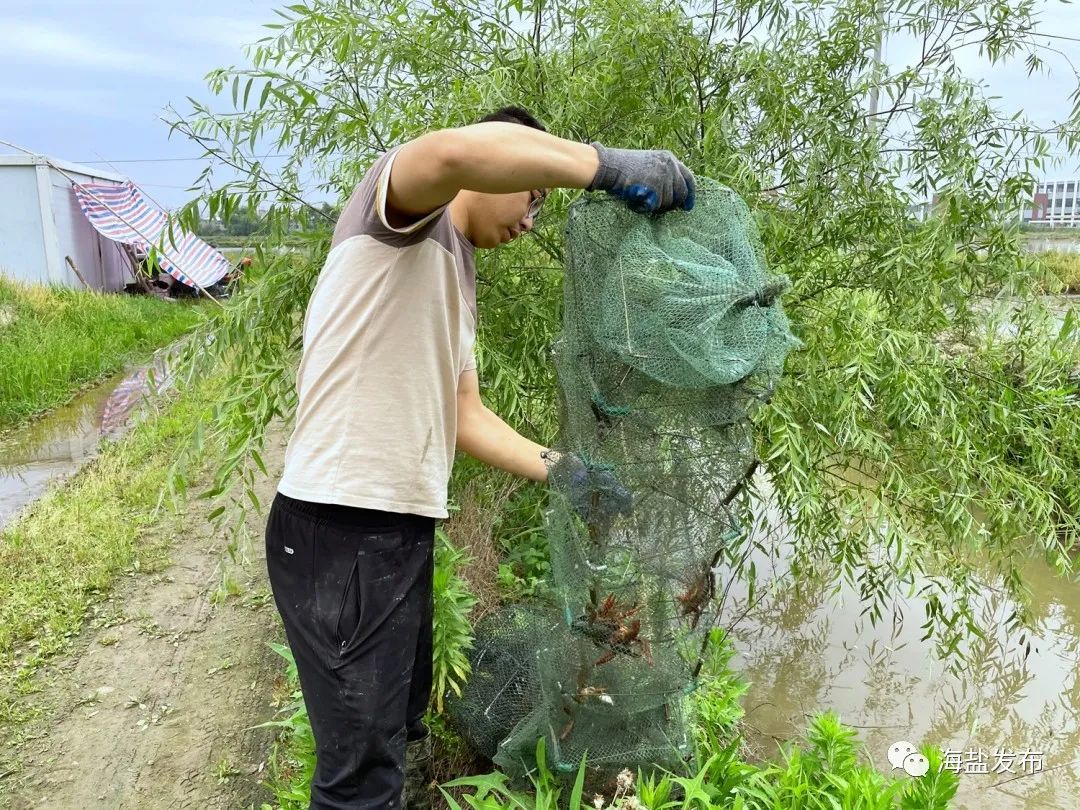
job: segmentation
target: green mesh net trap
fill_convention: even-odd
[[[768,275],[757,230],[746,205],[733,191],[702,177],[694,210],[642,217],[608,196],[585,197],[570,207],[562,334],[554,347],[560,392],[560,460],[551,467],[549,507],[545,516],[552,566],[549,598],[505,608],[479,622],[471,655],[472,674],[460,698],[450,701],[451,718],[468,741],[510,775],[522,776],[534,769],[537,740],[544,738],[549,768],[573,776],[583,756],[594,779],[628,768],[680,768],[691,754],[686,698],[694,688],[709,629],[717,622],[717,565],[739,528],[732,507],[755,462],[748,416],[772,392],[794,340],[778,299],[788,280]]]

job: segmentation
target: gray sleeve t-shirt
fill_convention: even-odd
[[[303,331],[303,353],[297,377],[299,400],[294,431],[289,441],[280,492],[296,499],[445,518],[447,488],[456,442],[456,398],[459,375],[476,366],[473,356],[476,328],[474,247],[453,225],[446,206],[403,228],[391,227],[386,209],[387,190],[396,149],[378,159],[357,187],[338,220],[330,250],[306,310]]]

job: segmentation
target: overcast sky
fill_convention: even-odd
[[[261,24],[276,19],[271,9],[285,4],[268,0],[185,0],[181,4],[136,0],[4,0],[0,5],[0,138],[34,151],[74,162],[110,161],[167,208],[179,205],[189,197],[184,190],[203,167],[198,161],[177,159],[197,156],[200,150],[177,135],[171,139],[159,116],[169,102],[186,111],[186,96],[210,99],[203,77],[212,68],[244,62],[242,47],[262,36]],[[1068,95],[1075,82],[1065,58],[1048,52],[1052,75],[1029,80],[1022,65],[989,68],[972,49],[963,58],[970,75],[983,79],[1004,110],[1022,110],[1041,122],[1062,118],[1068,113]],[[1080,7],[1047,0],[1042,12],[1044,30],[1068,39],[1046,40],[1080,67]],[[893,64],[908,60],[911,50],[903,41],[888,44],[885,58]],[[1078,172],[1080,168],[1072,162],[1055,174]]]
[[[243,45],[255,41],[265,33],[260,26],[275,19],[272,9],[285,4],[268,0],[188,0],[166,3],[159,0],[0,0],[0,139],[52,157],[109,169],[107,164],[90,161],[110,160],[121,174],[128,175],[162,205],[171,208],[189,199],[184,189],[196,178],[203,165],[200,161],[174,159],[198,156],[201,150],[176,134],[170,140],[168,128],[159,119],[166,104],[173,103],[180,111],[187,111],[186,97],[211,99],[204,77],[211,69],[244,62]],[[120,161],[168,158],[171,162],[129,163]],[[13,151],[0,145],[0,153]]]

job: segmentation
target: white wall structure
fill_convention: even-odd
[[[1037,184],[1033,192],[1034,206],[1022,212],[1021,222],[1048,227],[1066,227],[1073,228],[1080,227],[1080,178],[1042,181]]]
[[[122,289],[131,278],[130,266],[121,246],[98,234],[81,211],[72,188],[72,179],[80,183],[122,183],[126,179],[119,175],[38,155],[0,155],[0,275],[29,283],[61,285],[79,288],[83,286],[66,261],[69,256],[87,283],[95,289],[111,291]]]

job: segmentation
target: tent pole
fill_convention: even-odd
[[[65,261],[80,281],[86,288],[91,290],[93,289],[88,283],[76,266],[71,256],[69,255],[65,255]]]

